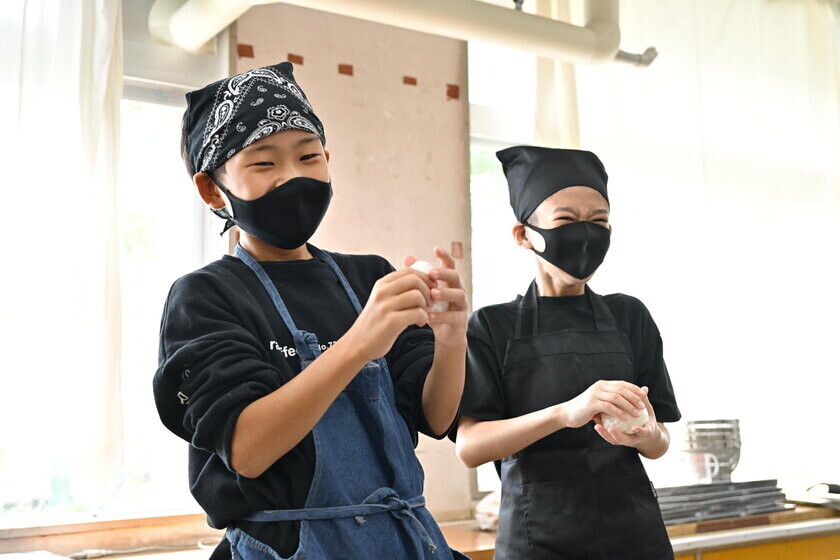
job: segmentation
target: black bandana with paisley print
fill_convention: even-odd
[[[322,144],[326,143],[323,125],[314,112],[306,96],[293,77],[292,63],[283,62],[278,64],[250,70],[210,84],[200,89],[187,93],[187,152],[191,162],[197,172],[209,172],[215,170],[239,151],[256,141],[271,134],[289,129],[306,130],[318,135]]]

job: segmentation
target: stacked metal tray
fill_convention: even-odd
[[[777,479],[745,482],[723,482],[662,488],[657,489],[659,505],[666,525],[671,525],[768,513],[793,509],[793,505],[785,504],[785,495],[777,485]]]

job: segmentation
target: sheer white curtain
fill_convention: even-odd
[[[4,238],[6,242],[0,285],[3,301],[0,347],[2,382],[0,389],[0,491],[8,510],[26,502],[32,509],[54,508],[60,511],[91,509],[106,501],[121,462],[121,413],[119,407],[119,304],[115,183],[122,74],[122,27],[119,0],[17,0],[4,3],[0,15],[2,34],[2,124]]]
[[[609,173],[614,233],[610,255],[592,285],[603,294],[618,290],[639,297],[648,305],[660,327],[677,396],[686,419],[732,417],[742,419],[743,457],[734,479],[778,478],[790,488],[839,478],[840,452],[835,433],[837,396],[840,391],[840,361],[837,357],[840,308],[840,85],[835,15],[831,2],[782,0],[693,0],[689,1],[627,0],[621,2],[622,47],[636,51],[655,44],[661,56],[647,69],[617,65],[576,68],[581,146],[600,154]],[[676,452],[653,469],[665,482],[674,479],[661,469],[680,455]],[[672,449],[678,452],[682,433],[677,428]]]

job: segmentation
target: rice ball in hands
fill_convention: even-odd
[[[610,428],[615,427],[625,434],[629,435],[633,434],[632,428],[635,426],[643,426],[649,421],[649,415],[647,409],[643,409],[639,417],[631,417],[626,420],[622,420],[612,415],[605,413],[601,413],[601,419],[603,426],[609,430]]]
[[[427,308],[428,313],[429,312],[439,313],[448,311],[449,307],[448,302],[439,300],[434,302],[431,307]],[[422,261],[418,260],[411,265],[411,268],[418,270],[423,273],[428,274],[434,267],[426,261]],[[438,285],[441,289],[446,287],[445,282],[439,280]]]

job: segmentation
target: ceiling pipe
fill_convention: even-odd
[[[619,50],[618,0],[586,0],[584,14],[585,26],[580,26],[475,0],[185,0],[155,0],[148,17],[151,34],[163,41],[194,53],[253,6],[279,2],[467,41],[473,40],[497,44],[571,62],[593,64],[616,60],[638,64],[646,55],[633,55]]]

